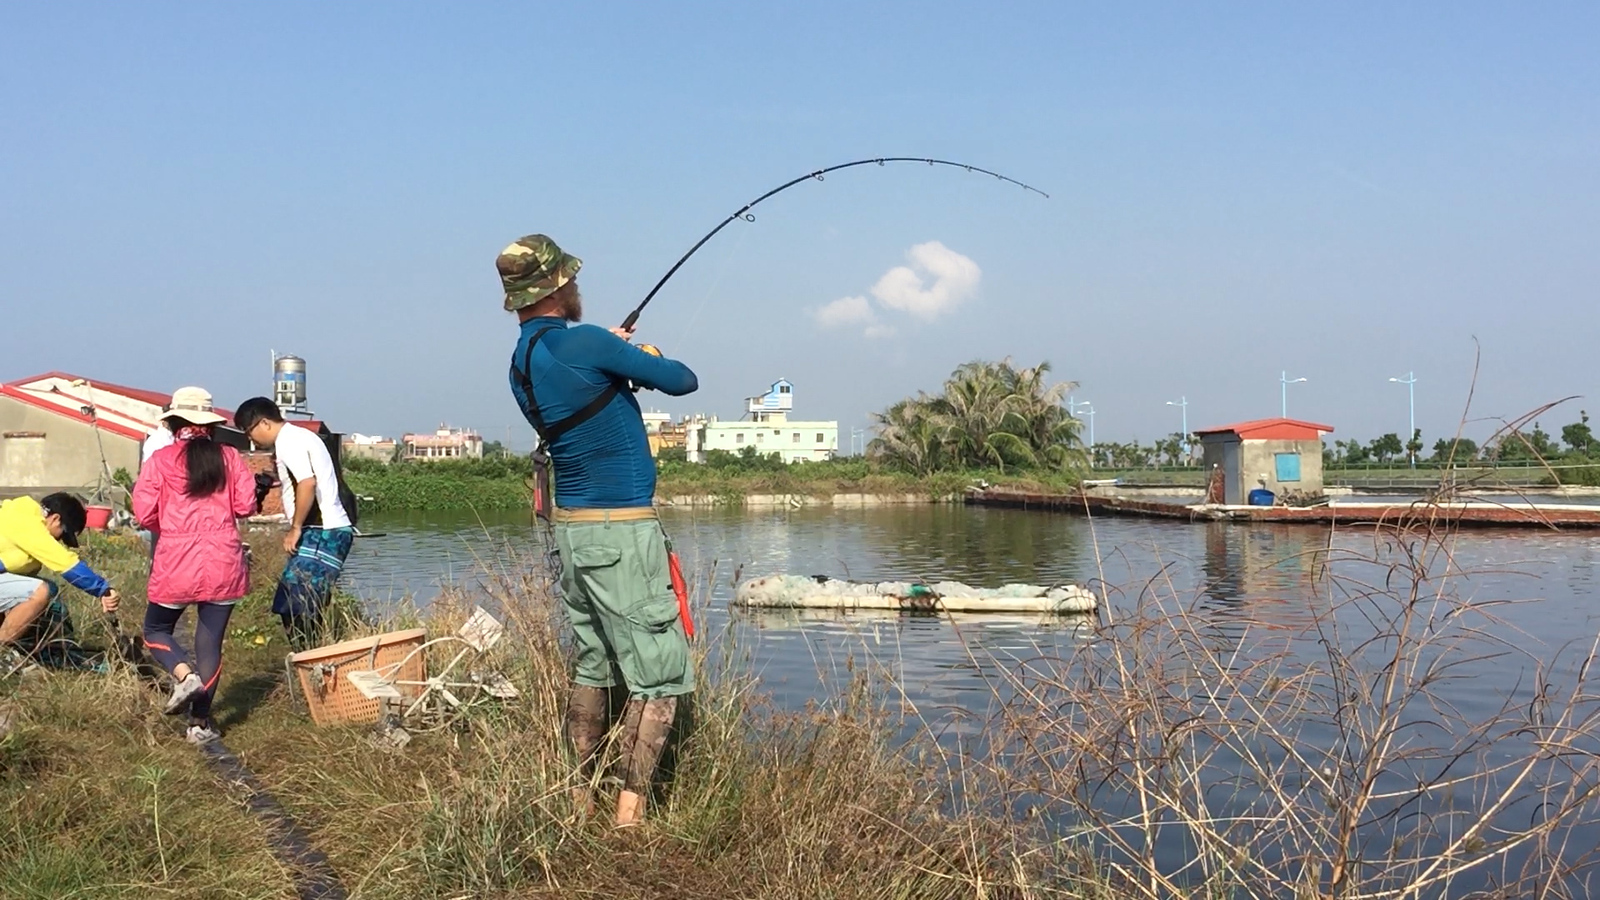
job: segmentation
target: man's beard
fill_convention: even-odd
[[[558,305],[557,314],[564,319],[573,323],[581,322],[582,314],[582,304],[581,295],[576,285],[572,285],[564,291]]]

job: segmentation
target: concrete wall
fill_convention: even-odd
[[[1266,474],[1266,488],[1278,495],[1285,490],[1318,493],[1323,491],[1322,444],[1320,440],[1294,441],[1240,441],[1232,434],[1207,435],[1203,440],[1203,466],[1208,473],[1216,466],[1221,466],[1225,478],[1223,503],[1233,505],[1247,504],[1249,492],[1257,487],[1259,477]],[[1300,453],[1300,480],[1296,482],[1281,482],[1277,480],[1276,453]]]
[[[0,397],[0,490],[8,494],[40,494],[60,489],[88,494],[101,476],[100,444],[96,442],[96,429],[89,424],[69,419],[7,397]],[[100,435],[109,472],[124,468],[131,474],[137,474],[140,461],[140,442],[101,430]]]
[[[1289,489],[1300,492],[1321,493],[1323,484],[1322,445],[1320,440],[1298,441],[1243,441],[1240,446],[1242,473],[1245,493],[1256,487],[1258,476],[1266,474],[1266,488],[1278,495]],[[1279,482],[1277,478],[1275,456],[1279,453],[1298,453],[1300,457],[1300,480],[1296,482]]]
[[[848,508],[872,508],[886,506],[951,504],[964,502],[961,494],[938,496],[926,494],[883,494],[837,493],[832,495],[814,496],[801,494],[755,495],[727,498],[715,495],[682,495],[656,498],[657,503],[666,506],[699,507],[730,504],[753,508],[799,508],[811,506],[828,506]]]

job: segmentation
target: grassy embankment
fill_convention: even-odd
[[[766,711],[747,677],[702,678],[692,731],[678,747],[675,780],[643,828],[616,833],[602,819],[574,823],[566,789],[569,769],[561,740],[566,667],[546,593],[532,581],[508,571],[488,597],[447,593],[425,619],[433,634],[454,627],[475,601],[504,610],[508,631],[493,661],[522,689],[522,699],[468,719],[463,730],[420,735],[403,752],[376,750],[365,727],[316,728],[280,684],[285,648],[268,613],[270,582],[282,557],[268,534],[258,541],[252,593],[236,612],[216,714],[228,744],[310,832],[356,898],[532,896],[685,897],[974,897],[1018,874],[1005,828],[937,812],[944,789],[889,746],[885,716],[864,689],[791,716]],[[282,898],[293,896],[290,876],[273,858],[260,824],[181,736],[179,719],[160,716],[157,693],[125,666],[109,675],[57,673],[30,676],[3,686],[14,725],[0,744],[0,897]],[[86,555],[124,590],[124,630],[141,620],[146,563],[142,543],[129,536],[92,538]],[[83,637],[102,632],[98,615],[80,596],[72,604]]]
[[[786,464],[775,461],[724,455],[702,465],[664,459],[658,467],[658,496],[709,496],[733,500],[750,495],[796,495],[825,498],[837,494],[897,495],[917,494],[933,499],[959,495],[969,486],[982,481],[1025,489],[1067,489],[1076,485],[1079,477],[1071,472],[964,470],[917,475],[888,468],[868,460],[853,458]]]
[[[958,495],[968,486],[981,480],[1033,490],[1064,490],[1076,485],[1078,477],[1070,473],[974,471],[946,472],[921,476],[890,470],[859,458],[786,464],[731,457],[702,465],[665,459],[658,464],[658,497],[705,497],[732,504],[752,495],[792,495],[827,498],[835,494],[922,495],[932,499]],[[362,510],[436,510],[459,509],[492,510],[526,509],[529,501],[526,481],[532,469],[525,457],[478,460],[385,464],[353,459],[345,466],[350,487],[360,496],[373,498],[363,503]]]

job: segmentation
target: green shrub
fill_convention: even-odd
[[[1542,484],[1558,484],[1564,486],[1581,486],[1600,487],[1600,464],[1558,468],[1555,477],[1546,476],[1541,480]]]
[[[453,509],[506,510],[527,508],[530,494],[525,481],[531,474],[531,466],[525,458],[497,457],[493,458],[385,464],[370,460],[350,460],[345,467],[346,479],[354,493],[367,499],[364,508],[380,510],[448,510]]]

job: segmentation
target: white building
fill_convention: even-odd
[[[402,440],[403,446],[402,459],[428,461],[443,459],[482,458],[484,442],[480,434],[469,429],[453,428],[443,424],[431,434],[405,434]]]
[[[728,422],[695,418],[687,421],[686,450],[690,462],[705,462],[705,454],[715,449],[739,454],[746,447],[754,447],[757,453],[778,455],[785,463],[828,460],[836,455],[838,447],[838,421],[810,421],[789,419],[793,406],[793,384],[781,378],[764,394],[747,399],[746,419]]]
[[[647,434],[659,434],[663,426],[670,426],[672,418],[670,413],[651,410],[640,412]]]
[[[387,463],[394,458],[398,445],[394,439],[376,435],[366,435],[359,433],[353,433],[344,437],[342,441],[342,452],[345,458],[365,458]]]

